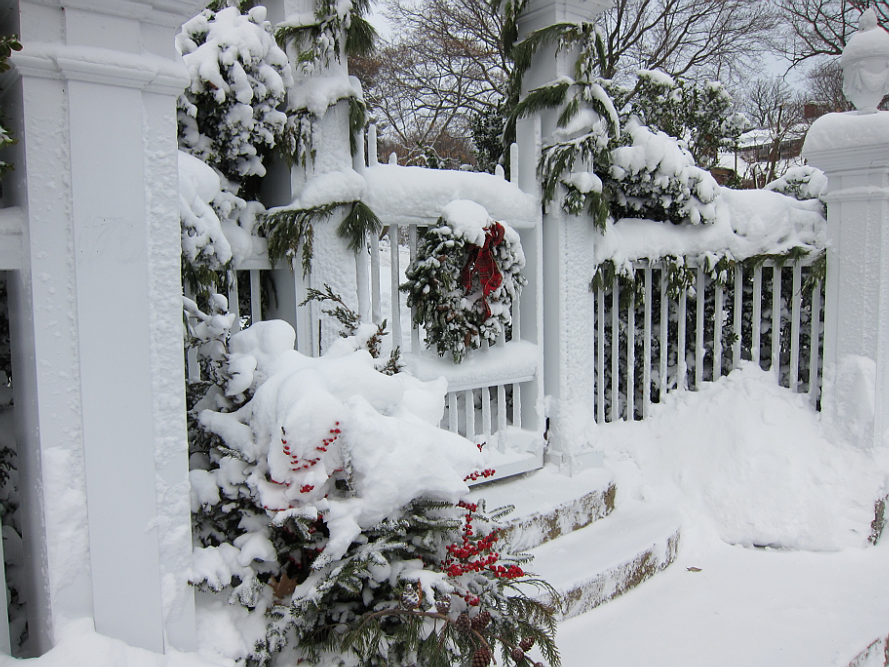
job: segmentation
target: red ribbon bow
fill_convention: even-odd
[[[491,315],[491,310],[486,298],[501,286],[503,279],[494,256],[494,249],[503,241],[505,230],[498,222],[492,221],[491,226],[485,230],[485,241],[481,247],[472,244],[465,264],[461,274],[461,278],[464,289],[468,292],[472,287],[472,278],[477,275],[483,291],[482,301],[486,321]]]

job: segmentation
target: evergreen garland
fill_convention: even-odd
[[[427,229],[419,240],[416,257],[405,271],[407,281],[399,288],[408,295],[408,305],[415,308],[414,325],[425,327],[427,347],[435,347],[440,356],[451,353],[455,363],[460,363],[468,350],[479,348],[484,340],[493,345],[511,326],[511,307],[527,281],[521,274],[525,261],[518,234],[506,225],[502,225],[504,232],[502,241],[491,249],[495,267],[503,282],[486,296],[478,275],[472,273],[470,264],[474,262],[470,254],[480,249],[468,241],[442,217],[435,226]],[[499,223],[489,220],[488,230]]]

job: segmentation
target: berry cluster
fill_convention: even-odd
[[[493,469],[489,468],[481,471],[476,471],[467,475],[464,479],[464,481],[474,481],[480,478],[486,478],[490,477],[494,475],[496,471]],[[480,448],[483,445],[479,445]]]
[[[462,541],[448,545],[446,549],[448,555],[442,563],[442,569],[451,577],[457,578],[466,573],[488,571],[498,578],[514,579],[524,576],[524,571],[516,565],[505,566],[498,563],[500,556],[499,552],[492,550],[499,539],[499,530],[495,530],[488,534],[476,539],[473,524],[473,513],[478,510],[477,504],[462,501],[457,505],[465,510]],[[476,604],[472,605],[472,596],[466,596],[467,603],[476,607],[479,599],[475,598]]]
[[[306,459],[301,462],[297,455],[291,451],[282,426],[282,443],[284,453],[290,458],[292,471],[296,472],[310,468],[317,464],[321,459],[317,458]],[[315,448],[319,452],[326,453],[328,449],[338,438],[341,432],[339,428],[340,423],[337,421],[334,428],[329,430],[330,437],[323,439],[321,445]]]

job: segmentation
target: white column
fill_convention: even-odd
[[[803,152],[809,163],[824,170],[829,177],[827,271],[825,287],[824,361],[825,375],[822,407],[825,421],[837,438],[851,439],[859,446],[869,449],[885,441],[886,419],[889,414],[889,112],[865,114],[851,113],[831,114],[818,119],[809,132]]]
[[[595,358],[590,328],[594,318],[595,301],[589,289],[595,233],[592,221],[588,217],[568,215],[560,209],[558,198],[546,206],[543,223],[543,293],[544,393],[555,399],[550,415],[548,459],[570,474],[583,468],[601,464],[601,456],[592,450],[595,426],[593,413]],[[531,32],[559,22],[590,21],[612,4],[611,0],[532,0],[519,22],[519,35],[522,39]],[[529,192],[540,191],[536,179],[536,160],[541,145],[546,146],[556,125],[558,110],[551,110],[518,123],[516,141],[522,155],[534,155],[536,159],[522,161],[518,169],[519,186]],[[562,75],[572,76],[576,52],[548,47],[537,52],[523,84],[524,92],[550,82]]]
[[[61,626],[69,619],[92,615],[99,632],[154,651],[194,648],[193,594],[185,579],[191,562],[188,468],[181,330],[175,100],[188,80],[171,47],[178,26],[201,8],[201,0],[110,3],[83,0],[58,4],[20,1],[21,50],[12,60],[21,78],[20,143],[15,172],[9,177],[9,204],[20,204],[27,214],[24,267],[11,294],[16,343],[15,389],[24,406],[19,427],[32,581],[36,583],[31,614],[32,652],[42,653],[54,644]]]

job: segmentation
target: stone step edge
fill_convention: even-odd
[[[678,555],[682,520],[679,513],[668,507],[658,507],[636,501],[621,503],[617,511],[606,519],[586,528],[534,549],[531,553],[535,558],[526,568],[553,586],[559,599],[559,618],[563,620],[579,615],[615,598],[636,587],[673,563]],[[549,595],[530,589],[526,593],[542,600],[553,602]]]
[[[889,636],[876,639],[857,655],[848,663],[848,667],[886,667],[889,663]]]
[[[675,560],[678,553],[680,538],[680,529],[678,528],[663,541],[659,541],[621,564],[601,572],[590,580],[577,584],[566,591],[559,591],[561,599],[560,603],[559,620],[565,620],[580,615],[612,600],[637,587],[671,565]]]
[[[616,486],[612,480],[605,489],[598,489],[563,503],[558,506],[542,512],[537,512],[508,521],[508,526],[504,530],[504,536],[514,551],[526,551],[588,526],[610,515],[615,508]]]

